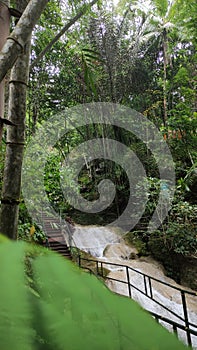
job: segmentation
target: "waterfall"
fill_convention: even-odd
[[[76,226],[72,238],[74,245],[78,247],[78,248],[87,252],[93,256],[99,258],[103,257],[103,253],[107,245],[110,243],[112,244],[121,240],[121,238],[120,234],[116,233],[113,228],[102,227],[94,226]]]
[[[126,282],[126,276],[125,269],[120,266],[113,266],[106,263],[113,263],[122,265],[126,265],[134,270],[129,270],[129,274],[130,282],[140,290],[144,292],[144,276],[136,272],[141,272],[177,288],[184,288],[165,275],[164,270],[160,263],[149,257],[144,257],[138,258],[136,248],[126,244],[121,234],[120,230],[111,227],[87,226],[79,226],[77,225],[72,236],[73,242],[78,248],[89,253],[103,262],[105,268],[109,270],[108,277],[121,280]],[[183,323],[174,315],[161,306],[163,305],[177,314],[182,317],[184,317],[180,292],[156,281],[152,281],[152,287],[154,298],[158,303],[155,302],[135,289],[136,288],[131,288],[132,298],[138,302],[144,309],[166,317],[179,323],[179,324]],[[197,297],[191,296],[187,296],[188,320],[194,324],[197,324]],[[124,295],[129,296],[128,285],[126,284],[110,280],[106,280],[106,285],[114,292]],[[192,336],[193,349],[197,349],[197,337]],[[185,341],[185,332],[180,330],[179,333],[179,338]],[[168,325],[163,322],[160,323],[170,330]]]

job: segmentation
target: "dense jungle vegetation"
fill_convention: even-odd
[[[120,104],[135,110],[151,120],[160,131],[171,152],[175,166],[176,176],[176,187],[173,202],[167,217],[160,227],[151,234],[147,232],[147,226],[157,205],[160,188],[160,181],[157,164],[145,145],[134,135],[116,127],[110,127],[93,124],[67,133],[54,147],[45,167],[45,188],[50,202],[55,210],[71,217],[76,223],[85,224],[105,225],[116,219],[124,210],[129,196],[127,176],[120,166],[109,160],[101,159],[87,161],[79,175],[78,189],[85,199],[92,201],[98,198],[97,186],[103,178],[111,179],[117,188],[114,202],[102,213],[90,214],[81,213],[69,204],[62,192],[60,181],[60,167],[75,146],[95,137],[100,138],[109,137],[117,140],[133,150],[146,170],[148,188],[143,183],[138,191],[146,191],[148,201],[140,222],[127,235],[127,239],[137,246],[141,255],[151,254],[162,261],[169,275],[180,281],[180,272],[186,260],[196,258],[197,254],[197,235],[196,231],[197,219],[197,140],[196,136],[197,124],[197,98],[196,94],[197,76],[197,41],[197,6],[196,1],[175,0],[133,1],[121,0],[116,2],[110,1],[99,1],[93,6],[87,8],[85,12],[53,45],[41,58],[39,55],[65,25],[81,11],[83,4],[79,1],[56,1],[49,2],[33,31],[26,115],[26,145],[33,139],[36,132],[50,117],[79,104],[94,102],[111,102]],[[43,233],[29,215],[21,193],[18,226],[18,239],[41,241]],[[2,187],[6,144],[6,129],[4,131],[0,155],[0,184]],[[8,88],[6,88],[6,112],[8,108]],[[190,286],[196,287],[191,276]],[[70,183],[72,187],[72,170]],[[12,29],[16,25],[12,21]]]

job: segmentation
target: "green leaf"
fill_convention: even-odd
[[[0,245],[0,260],[1,264],[0,277],[1,286],[0,293],[0,349],[4,350],[17,349],[27,349],[65,350],[94,349],[117,350],[122,349],[127,350],[143,350],[147,349],[162,350],[170,349],[181,350],[186,348],[177,338],[155,322],[156,321],[135,302],[127,298],[115,295],[95,277],[84,272],[65,259],[53,253],[43,249],[36,249],[31,245],[10,242]],[[26,285],[24,260],[25,252],[31,255],[31,275],[33,283],[34,294]]]
[[[24,243],[19,243],[8,242],[0,245],[0,263],[1,267],[0,274],[0,282],[1,286],[0,291],[0,349],[5,350],[16,349],[14,350],[33,349],[32,342],[32,337],[33,333],[31,327],[31,315],[29,302],[27,292],[25,285],[24,260]]]

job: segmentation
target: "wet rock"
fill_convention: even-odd
[[[131,252],[129,256],[129,259],[134,260],[139,258],[138,254],[134,253],[136,252]]]
[[[189,258],[184,258],[184,261],[182,261],[180,272],[180,276],[181,284],[187,287],[189,287],[197,291],[197,257]]]

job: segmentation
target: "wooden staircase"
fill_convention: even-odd
[[[48,240],[48,247],[52,250],[60,254],[64,257],[68,259],[72,260],[72,256],[69,248],[64,237],[63,232],[62,234],[61,222],[60,218],[55,217],[51,216],[47,216],[44,212],[42,215],[42,226],[46,236]]]

